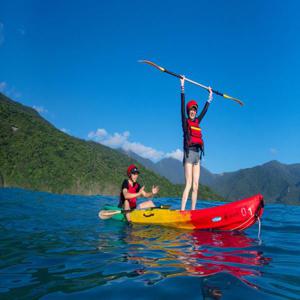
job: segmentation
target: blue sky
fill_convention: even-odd
[[[131,1],[0,1],[0,90],[15,100],[36,108],[41,114],[58,128],[83,139],[94,139],[109,146],[129,149],[154,160],[169,156],[179,157],[182,149],[182,135],[180,119],[180,97],[179,81],[148,66],[137,63],[138,59],[148,59],[220,91],[242,99],[245,103],[244,108],[216,95],[202,124],[206,146],[205,167],[214,172],[230,171],[261,164],[273,159],[286,163],[300,162],[300,75],[300,33],[300,1],[294,1]],[[198,100],[201,108],[207,97],[207,91],[186,83],[186,96]]]

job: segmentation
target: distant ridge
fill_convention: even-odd
[[[262,193],[268,202],[273,202],[300,205],[300,164],[284,164],[277,161],[271,161],[262,165],[223,174],[224,175],[217,175],[214,181],[208,185],[227,199],[234,197],[241,197],[242,194],[246,196],[255,193]]]

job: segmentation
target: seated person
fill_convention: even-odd
[[[130,165],[127,170],[128,179],[124,180],[121,188],[119,205],[118,206],[126,211],[125,215],[128,222],[130,222],[130,215],[128,212],[133,209],[137,208],[137,198],[140,197],[151,198],[159,192],[159,186],[152,186],[152,192],[148,193],[144,190],[144,186],[141,186],[137,181],[140,172],[135,165]],[[150,200],[143,202],[138,205],[138,209],[144,209],[148,208],[155,207],[154,203]]]

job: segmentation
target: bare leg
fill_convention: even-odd
[[[152,200],[148,200],[148,201],[143,202],[139,204],[138,208],[140,209],[144,209],[148,208],[155,207],[155,206]]]
[[[130,211],[130,207],[129,202],[128,200],[125,200],[124,205],[124,210],[126,211]],[[125,215],[126,218],[128,222],[132,221],[130,219],[130,213],[126,212]]]
[[[192,169],[193,177],[193,181],[192,198],[192,205],[191,209],[194,210],[196,207],[198,191],[199,180],[200,176],[200,161],[197,165],[193,165],[193,171]]]
[[[187,200],[192,184],[192,171],[193,165],[190,163],[185,163],[184,167],[185,173],[185,179],[186,183],[184,191],[182,197],[181,206],[181,210],[185,210]]]

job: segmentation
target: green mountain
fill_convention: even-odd
[[[127,166],[132,163],[136,163],[141,170],[142,174],[140,182],[146,186],[146,190],[150,190],[151,186],[157,183],[160,187],[160,197],[181,196],[183,185],[175,185],[163,177],[147,169],[133,159],[115,150],[94,142],[82,140],[71,136],[57,129],[38,114],[38,112],[33,109],[11,100],[0,92],[0,187],[18,187],[36,190],[47,191],[55,193],[86,194],[98,194],[117,195],[120,190],[120,186],[124,178]],[[221,199],[215,194],[207,187],[202,187],[199,197],[206,199]]]

